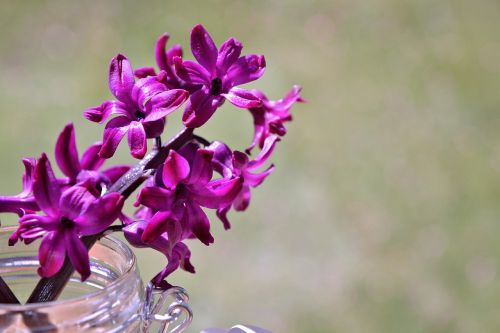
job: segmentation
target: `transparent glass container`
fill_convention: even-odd
[[[192,314],[187,303],[187,295],[183,289],[177,287],[167,291],[156,290],[149,284],[145,289],[136,264],[135,255],[126,244],[112,236],[106,236],[96,243],[90,251],[92,275],[82,283],[78,274],[74,274],[57,301],[51,302],[20,305],[0,304],[0,332],[11,333],[35,332],[39,333],[108,332],[182,332],[191,322]],[[15,228],[0,228],[0,275],[6,282],[22,303],[26,300],[38,281],[38,242],[29,245],[19,244],[12,247],[8,247],[8,238]],[[169,331],[169,326],[175,324],[173,330]]]

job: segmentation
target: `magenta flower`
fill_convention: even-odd
[[[265,68],[265,60],[263,55],[253,55],[240,56],[243,45],[234,38],[230,38],[217,49],[211,37],[202,25],[196,25],[191,32],[191,50],[197,62],[187,60],[183,62],[180,57],[174,57],[173,60],[178,77],[191,84],[199,84],[203,86],[191,95],[182,118],[184,125],[193,128],[200,127],[211,117],[217,108],[221,106],[226,99],[236,106],[242,108],[251,108],[261,106],[262,102],[259,97],[247,90],[236,87],[255,80],[263,75]]]
[[[301,87],[299,86],[294,86],[283,99],[275,101],[270,101],[260,90],[252,90],[252,92],[262,100],[263,104],[259,107],[249,108],[254,120],[254,136],[251,145],[246,150],[248,153],[257,145],[262,148],[266,139],[271,135],[285,136],[286,130],[284,123],[292,120],[292,116],[290,110],[294,103],[299,102],[304,102],[300,95]]]
[[[94,143],[85,151],[80,160],[79,157],[75,137],[74,125],[70,123],[64,127],[57,140],[55,150],[55,159],[60,169],[67,178],[64,183],[68,185],[72,185],[90,179],[98,189],[104,185],[108,186],[113,183],[131,168],[125,165],[117,165],[106,169],[101,172],[98,171],[106,160],[97,155],[102,146],[101,142]]]
[[[159,37],[156,43],[155,50],[155,58],[157,65],[161,71],[165,71],[166,75],[165,82],[170,82],[173,86],[177,87],[179,83],[179,79],[175,73],[173,69],[173,58],[177,56],[182,57],[182,47],[178,44],[172,46],[167,52],[166,45],[170,37],[169,33],[165,33]],[[141,67],[134,71],[135,76],[139,78],[144,78],[148,76],[156,76],[157,74],[153,67]]]
[[[155,59],[160,71],[164,71],[166,73],[162,78],[162,82],[170,89],[183,89],[192,92],[200,88],[199,84],[194,85],[186,82],[178,77],[173,68],[174,65],[173,58],[178,57],[182,58],[183,54],[182,48],[178,43],[166,50],[166,44],[170,37],[169,33],[165,33],[159,37],[156,43],[155,52]],[[144,78],[150,76],[156,76],[157,74],[153,67],[143,67],[135,70],[134,73],[137,78]]]
[[[46,155],[42,154],[36,165],[33,181],[33,193],[38,205],[45,215],[25,214],[19,221],[19,227],[10,240],[10,245],[16,242],[18,238],[28,243],[40,237],[44,237],[39,249],[39,259],[40,263],[39,274],[44,277],[50,277],[59,271],[62,266],[67,255],[74,267],[80,274],[83,282],[90,274],[88,250],[80,238],[82,236],[98,234],[108,227],[120,214],[123,204],[123,197],[117,193],[111,193],[100,198],[90,180],[75,185],[62,192],[60,184],[54,175]]]
[[[197,149],[192,158],[186,158],[172,149],[160,171],[161,178],[157,180],[159,184],[143,188],[137,198],[136,205],[141,204],[153,210],[154,214],[150,218],[141,240],[147,243],[152,242],[166,231],[172,247],[179,241],[195,236],[206,245],[213,243],[214,239],[210,232],[210,224],[208,218],[201,207],[217,209],[230,205],[241,190],[242,182],[240,178],[211,180],[213,172],[211,164],[213,152],[206,149]]]
[[[187,246],[181,242],[177,242],[173,247],[166,233],[162,234],[150,243],[145,243],[142,241],[144,230],[147,226],[147,221],[136,221],[125,226],[123,230],[125,237],[130,244],[136,247],[150,247],[160,252],[166,256],[168,262],[164,269],[157,274],[152,280],[153,284],[157,287],[167,289],[172,286],[165,280],[169,275],[180,267],[182,269],[191,273],[195,273],[195,269],[190,260],[191,253]]]
[[[274,169],[274,165],[272,165],[262,172],[255,173],[270,157],[279,139],[275,134],[266,139],[262,150],[255,159],[250,160],[246,154],[238,151],[231,151],[229,147],[223,143],[217,141],[211,144],[208,148],[214,152],[214,156],[212,162],[214,169],[226,178],[237,177],[243,179],[243,184],[240,190],[237,194],[232,205],[236,211],[242,211],[246,210],[250,202],[251,196],[250,188],[254,188],[260,185]],[[230,228],[230,223],[227,217],[227,214],[231,207],[231,204],[217,209],[217,215],[222,222],[226,230]]]
[[[33,184],[33,176],[36,164],[36,160],[33,158],[23,158],[23,162],[25,169],[22,179],[22,192],[16,195],[10,196],[0,196],[0,212],[6,212],[15,213],[21,216],[27,212],[38,211],[39,209],[37,204],[33,195],[32,182]]]
[[[111,62],[109,72],[109,86],[112,93],[118,99],[114,101],[106,101],[100,106],[87,109],[83,115],[88,119],[95,122],[102,122],[112,115],[118,115],[106,124],[103,139],[103,144],[98,155],[103,158],[109,158],[113,156],[124,135],[128,133],[128,143],[132,157],[143,158],[147,150],[147,139],[160,136],[164,128],[166,116],[181,106],[188,97],[188,92],[181,89],[168,90],[162,82],[162,76],[167,75],[163,71],[157,76],[148,77],[135,81],[131,65],[125,56],[118,54]]]

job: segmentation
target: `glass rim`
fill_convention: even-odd
[[[0,303],[0,310],[13,311],[20,311],[33,310],[41,308],[45,308],[71,304],[98,298],[109,291],[116,288],[124,282],[130,274],[132,272],[136,270],[137,264],[136,256],[128,245],[119,239],[111,235],[107,235],[98,240],[99,243],[104,239],[110,241],[113,245],[112,249],[118,252],[118,250],[122,251],[127,258],[126,262],[130,263],[126,269],[116,280],[112,281],[109,285],[102,289],[83,295],[62,300],[24,304],[16,304]],[[12,232],[16,230],[17,226],[2,226],[0,229],[0,233]]]

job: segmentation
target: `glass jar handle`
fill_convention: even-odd
[[[187,293],[183,288],[175,287],[165,290],[156,288],[150,283],[146,286],[146,291],[144,307],[144,315],[143,333],[150,333],[151,325],[156,322],[160,324],[160,328],[157,333],[182,333],[191,324],[193,316],[192,311],[188,304],[189,297]],[[171,330],[168,329],[170,325],[180,321],[180,323]],[[167,300],[171,300],[171,304],[168,304]],[[169,305],[163,310],[167,304]]]

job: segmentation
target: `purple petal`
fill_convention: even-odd
[[[207,122],[214,113],[218,107],[222,104],[223,98],[219,96],[214,96],[210,95],[206,89],[200,89],[191,95],[183,114],[182,120],[185,126],[189,128],[196,128],[201,126]]]
[[[168,64],[166,54],[166,45],[170,36],[168,33],[165,33],[159,37],[156,43],[155,50],[155,56],[156,62],[159,68],[163,70],[165,70],[169,67]]]
[[[174,150],[170,150],[169,154],[163,166],[162,177],[163,183],[166,188],[173,189],[182,181],[186,179],[189,175],[190,169],[188,161]]]
[[[211,75],[204,67],[193,61],[188,60],[184,61],[179,57],[177,57],[173,59],[174,61],[175,69],[177,76],[181,79],[185,81],[193,84],[197,84],[210,85]]]
[[[99,197],[102,189],[102,185],[109,185],[110,183],[109,179],[102,173],[98,171],[86,170],[82,170],[78,175],[76,179],[76,183],[88,183],[89,185],[87,186],[91,192],[95,194],[95,197]],[[68,184],[68,186],[70,185],[72,184]]]
[[[36,199],[37,203],[42,210],[49,215],[54,216],[58,216],[59,206],[59,202],[61,195],[61,189],[54,174],[49,161],[45,153],[44,152],[37,162],[33,184],[33,192]]]
[[[139,79],[133,87],[131,96],[134,102],[134,106],[135,110],[142,111],[146,111],[144,106],[154,95],[158,94],[167,90],[167,88],[162,81],[165,76],[165,72],[161,71],[157,76],[152,76],[141,79]]]
[[[110,64],[109,71],[109,86],[110,90],[115,97],[121,101],[126,103],[130,102],[131,91],[135,81],[133,71],[131,66],[127,58],[123,54],[119,54],[112,59]]]
[[[219,50],[216,67],[217,67],[217,75],[220,77],[224,76],[231,65],[233,65],[238,59],[240,57],[243,46],[239,41],[233,38],[230,38],[222,44]]]
[[[18,214],[19,216],[23,216],[25,214],[25,210],[35,211],[39,211],[40,209],[35,200],[33,196],[28,197],[10,196],[0,196],[0,213],[6,213],[6,212]]]
[[[234,87],[227,93],[222,95],[227,99],[234,105],[241,108],[254,108],[258,107],[262,105],[262,100],[255,96],[251,91]]]
[[[222,175],[225,178],[230,178],[233,174],[233,168],[232,159],[233,153],[227,145],[222,142],[218,141],[214,141],[206,148],[213,151],[214,153],[212,160],[212,164],[215,171]]]
[[[186,101],[190,94],[186,91],[181,89],[174,89],[162,92],[153,96],[150,100],[146,105],[147,115],[144,122],[149,122],[158,120],[163,118],[172,112],[176,110]]]
[[[99,152],[99,156],[106,159],[113,156],[120,142],[127,131],[130,123],[131,122],[129,118],[123,116],[119,116],[111,120],[107,123],[104,131],[103,140],[103,144]]]
[[[168,49],[167,54],[167,61],[168,65],[172,66],[174,63],[174,58],[178,57],[182,58],[183,54],[182,48],[180,44],[175,44],[170,48]]]
[[[128,142],[130,150],[132,156],[138,159],[142,159],[145,155],[147,151],[147,143],[145,130],[141,122],[136,121],[132,121],[128,128]]]
[[[240,193],[238,195],[235,199],[233,205],[236,211],[243,211],[247,209],[250,202],[251,194],[250,190],[248,186],[244,186]]]
[[[25,168],[25,172],[23,173],[22,180],[22,189],[23,189],[19,196],[22,196],[30,195],[32,194],[32,190],[33,180],[35,172],[37,160],[34,158],[23,158],[22,161]]]
[[[106,159],[100,158],[98,154],[102,147],[102,143],[101,142],[97,142],[88,147],[84,153],[83,154],[80,162],[82,170],[93,170],[93,171],[97,170],[104,164],[105,160]]]
[[[39,275],[43,277],[48,277],[52,276],[58,272],[62,266],[64,262],[65,258],[65,243],[62,236],[59,232],[50,232],[45,236],[40,245],[39,250],[39,261],[41,266],[38,270]]]
[[[159,119],[155,121],[151,121],[143,122],[143,126],[145,130],[147,139],[148,138],[154,138],[159,137],[163,133],[166,121],[165,117],[164,119]]]
[[[145,228],[146,228],[148,222],[147,222],[143,220],[139,220],[141,221],[136,221],[128,224],[123,228],[123,232],[126,239],[132,246],[141,248],[144,247],[149,247],[149,245],[145,244],[141,239],[143,233]]]
[[[56,143],[55,150],[55,158],[58,165],[61,171],[67,176],[74,179],[78,173],[81,169],[76,144],[74,127],[72,123],[66,125],[59,135]]]
[[[89,179],[86,181],[73,186],[63,192],[59,203],[61,216],[62,215],[72,220],[75,219],[87,210],[88,206],[94,202],[99,194]]]
[[[231,225],[227,217],[227,214],[230,209],[231,206],[229,204],[228,206],[218,209],[217,208],[216,214],[223,224],[223,226],[225,230],[229,230],[231,227]]]
[[[196,153],[200,147],[199,143],[191,142],[177,150],[179,154],[185,158],[189,163],[191,166],[193,162],[196,154]]]
[[[142,188],[138,195],[136,202],[134,205],[137,206],[140,204],[144,205],[155,210],[159,210],[166,211],[171,209],[173,202],[175,198],[175,191],[164,189],[160,187],[156,186],[149,186]]]
[[[233,154],[233,159],[232,161],[234,169],[240,173],[247,167],[249,161],[249,157],[246,154],[239,151],[234,151]]]
[[[207,184],[206,188],[197,188],[191,192],[192,197],[196,202],[205,207],[213,209],[219,209],[230,205],[241,190],[243,185],[243,179],[239,177],[230,180],[224,179],[213,181]]]
[[[91,203],[85,212],[77,218],[74,221],[76,225],[75,227],[81,235],[94,235],[100,233],[115,221],[119,216],[123,207],[124,199],[119,193],[109,193]]]
[[[147,207],[143,206],[140,207],[140,208],[135,211],[134,216],[137,220],[148,220],[153,216],[155,212],[151,209]]]
[[[266,63],[263,55],[245,55],[247,56],[240,57],[229,69],[227,73],[227,78],[231,83],[231,87],[239,85],[250,82],[256,80],[262,76],[265,70]]]
[[[249,170],[253,170],[258,168],[262,166],[268,159],[271,155],[274,150],[275,146],[278,141],[280,141],[279,137],[272,135],[265,139],[264,145],[261,151],[254,160],[250,161],[248,164],[247,169]]]
[[[186,202],[186,211],[185,216],[188,220],[188,222],[191,227],[193,234],[203,243],[207,246],[214,242],[214,239],[210,232],[210,223],[207,216],[198,204],[191,202]]]
[[[153,76],[157,75],[155,69],[152,67],[142,67],[134,70],[134,73],[135,77],[139,78],[139,79],[148,77],[149,76]]]
[[[109,116],[114,115],[123,115],[128,117],[129,113],[127,110],[127,105],[122,102],[114,100],[108,100],[99,106],[95,107],[89,108],[84,112],[84,117],[89,120],[95,122],[101,123],[105,121]]]
[[[187,184],[201,185],[205,185],[211,180],[213,173],[213,169],[211,163],[213,155],[213,151],[206,149],[198,149],[195,155],[193,163],[191,168],[191,172],[187,181]]]
[[[285,135],[287,131],[285,125],[284,127],[283,120],[281,119],[274,119],[269,121],[269,132],[273,134],[277,134],[279,136],[283,136]],[[288,119],[291,119],[291,115],[290,118]]]
[[[158,239],[161,235],[169,229],[173,230],[177,224],[178,228],[179,223],[174,219],[171,212],[161,212],[161,211],[154,214],[152,218],[149,221],[146,228],[145,228],[141,238],[142,242],[151,243]],[[177,232],[180,236],[181,231]]]
[[[288,112],[288,110],[292,107],[294,103],[299,102],[303,102],[305,101],[301,98],[300,93],[302,89],[300,86],[296,85],[292,87],[292,88],[283,99],[276,101],[270,101],[266,106],[270,108],[275,112]]]
[[[189,249],[184,243],[180,242],[179,242],[174,246],[173,251],[175,253],[179,256],[181,262],[180,263],[180,267],[184,270],[191,273],[195,273],[195,269],[193,265],[191,264],[190,259],[191,253]]]
[[[169,258],[167,266],[151,280],[156,287],[160,287],[163,286],[167,288],[171,286],[171,285],[167,283],[162,283],[164,282],[163,280],[176,270],[179,267],[180,263],[180,259],[178,256],[174,256],[171,258]]]
[[[169,38],[169,35],[166,33],[159,37],[157,41],[155,49],[155,56],[158,67],[166,72],[168,79],[175,81],[177,77],[172,68],[173,62],[173,57],[182,57],[182,50],[181,46],[177,44],[173,46],[166,52],[166,45]]]
[[[258,144],[262,147],[264,141],[268,134],[267,130],[266,125],[265,111],[263,107],[253,108],[249,109],[253,117],[254,129],[254,133],[252,141],[249,147],[247,147],[245,151],[249,154],[254,147]]]
[[[270,174],[274,171],[274,165],[271,165],[268,169],[263,172],[255,174],[249,172],[245,172],[244,177],[245,183],[249,185],[249,186],[256,187],[260,185],[267,177]]]
[[[34,227],[34,228],[24,231],[22,231],[22,241],[27,245],[31,244],[33,242],[39,238],[43,237],[47,235],[47,231],[44,229],[40,227]],[[11,242],[16,242],[16,236],[13,234],[9,240],[9,244],[11,247]],[[18,229],[17,233],[20,230]]]
[[[114,183],[120,178],[127,172],[129,171],[130,167],[131,166],[125,165],[117,165],[112,167],[111,167],[104,170],[102,172],[109,180],[111,184]]]
[[[70,231],[66,231],[64,237],[64,241],[67,253],[70,260],[72,264],[78,273],[80,273],[82,282],[86,280],[91,274],[88,250],[87,248],[81,240],[74,232]]]
[[[60,221],[59,217],[53,217],[41,215],[31,214],[26,214],[20,218],[19,223],[20,227],[24,230],[35,228],[40,228],[48,232],[52,231],[56,231],[60,226]]]
[[[215,67],[217,59],[218,53],[217,49],[212,39],[208,33],[202,25],[198,24],[192,29],[190,42],[191,46],[191,50],[196,60],[211,73],[215,73]]]

